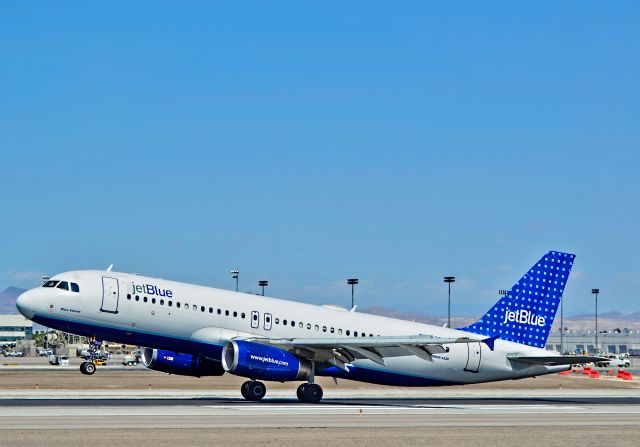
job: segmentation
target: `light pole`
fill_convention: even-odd
[[[354,286],[359,283],[359,280],[356,278],[349,278],[351,279],[347,279],[347,284],[351,285],[351,309],[353,309],[355,304],[354,303]]]
[[[597,355],[598,351],[598,295],[600,291],[598,288],[594,288],[591,293],[595,295],[595,355]]]
[[[258,283],[259,286],[262,287],[262,296],[264,296],[264,288],[269,285],[267,280],[259,280]]]
[[[564,299],[561,299],[560,304],[561,321],[560,336],[561,346],[561,350],[560,354],[563,355],[564,353],[564,334],[563,313],[563,305]]]
[[[232,278],[236,280],[236,293],[238,290],[238,285],[239,269],[234,269],[229,272],[232,274]]]
[[[451,326],[451,321],[450,316],[451,318],[451,283],[455,282],[455,277],[453,276],[445,276],[444,278],[444,282],[448,284],[448,320],[447,327],[450,328]]]

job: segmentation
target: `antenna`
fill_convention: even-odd
[[[111,272],[113,267],[113,264],[111,264],[107,267],[106,271],[108,272]]]

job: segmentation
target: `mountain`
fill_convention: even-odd
[[[9,287],[0,293],[0,314],[18,314],[17,307],[16,309],[15,302],[19,295],[27,290],[15,287]]]
[[[627,314],[617,311],[602,312],[598,316],[598,324],[599,330],[612,330],[616,328],[625,328],[635,330],[640,330],[640,311]],[[438,326],[443,326],[447,321],[447,316],[428,316],[423,314],[410,312],[401,311],[396,309],[381,307],[370,307],[361,309],[360,312],[430,324]],[[581,315],[564,316],[564,326],[570,330],[581,331],[593,330],[595,326],[595,319],[594,314],[579,314]],[[451,318],[452,327],[463,327],[474,323],[480,316],[473,317],[454,315]],[[560,316],[558,312],[554,321],[554,329],[559,329],[560,323]]]

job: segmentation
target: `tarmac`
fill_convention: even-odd
[[[99,368],[95,376],[83,376],[75,369],[18,370],[3,366],[0,370],[0,446],[112,446],[122,444],[165,446],[228,444],[235,446],[269,445],[324,446],[331,444],[380,447],[406,445],[455,446],[488,446],[595,445],[640,446],[640,386],[636,380],[624,381],[610,378],[592,379],[582,375],[553,375],[524,380],[439,388],[410,388],[384,387],[340,380],[337,385],[329,378],[320,381],[325,391],[325,399],[318,405],[300,404],[295,397],[296,383],[268,384],[268,395],[262,402],[247,402],[240,398],[239,386],[244,379],[232,376],[197,378],[174,376],[138,368]]]

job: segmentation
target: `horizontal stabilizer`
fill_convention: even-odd
[[[535,356],[537,357],[530,356],[526,356],[519,354],[508,354],[507,357],[510,361],[526,364],[536,365],[553,366],[567,365],[609,361],[610,359],[602,357],[590,356]]]

